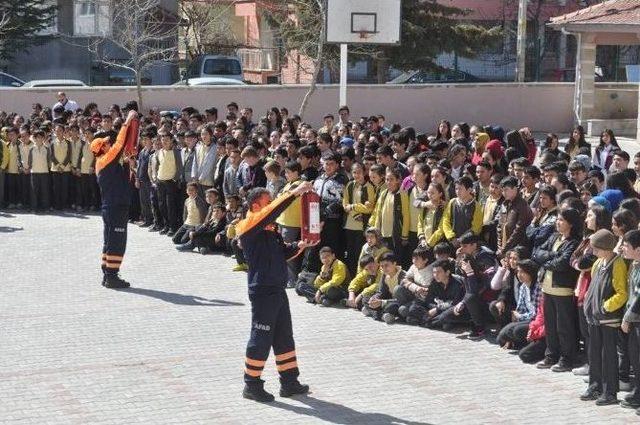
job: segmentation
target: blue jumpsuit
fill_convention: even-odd
[[[248,264],[248,289],[252,312],[252,321],[250,337],[246,350],[244,381],[248,384],[262,382],[261,375],[272,346],[275,355],[276,365],[282,385],[286,385],[296,381],[299,374],[296,356],[289,303],[285,290],[287,283],[288,272],[286,260],[298,252],[297,243],[285,243],[280,234],[276,232],[273,224],[276,219],[294,200],[296,196],[285,193],[258,212],[249,212],[247,218],[238,223],[237,229],[244,254]]]
[[[116,275],[119,271],[126,248],[128,219],[131,193],[127,172],[119,161],[123,149],[126,136],[127,125],[123,125],[119,132],[116,141],[105,154],[96,159],[96,171],[98,184],[100,188],[102,203],[101,209],[104,226],[103,234],[102,267],[104,275]]]

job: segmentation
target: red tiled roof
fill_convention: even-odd
[[[640,0],[609,0],[571,13],[551,18],[551,25],[574,24],[611,24],[640,25]]]

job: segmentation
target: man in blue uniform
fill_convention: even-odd
[[[103,237],[102,264],[103,278],[102,285],[108,288],[117,289],[126,288],[131,285],[119,277],[118,273],[125,253],[127,237],[127,228],[131,195],[128,173],[119,161],[126,141],[127,130],[132,121],[138,117],[136,110],[130,110],[126,120],[113,144],[112,136],[97,134],[91,145],[91,150],[96,157],[96,168],[97,180],[101,191],[102,203],[101,209],[104,226]]]
[[[288,298],[285,291],[288,277],[286,261],[313,244],[306,241],[285,243],[279,233],[275,231],[274,221],[297,197],[313,189],[311,183],[305,182],[290,192],[284,193],[272,201],[269,192],[263,188],[252,189],[248,196],[249,211],[246,218],[237,224],[237,231],[243,251],[249,265],[248,276],[248,289],[252,312],[252,324],[250,336],[246,351],[243,397],[261,402],[270,402],[274,400],[274,396],[263,389],[264,381],[260,379],[265,364],[272,346],[274,352],[281,385],[280,396],[285,397],[307,393],[309,388],[298,381],[299,371],[297,363]]]

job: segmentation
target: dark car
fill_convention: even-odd
[[[483,82],[484,80],[465,72],[449,69],[442,71],[416,71],[406,72],[391,80],[386,84],[423,84],[446,83],[464,83]]]
[[[2,72],[0,72],[0,87],[20,87],[22,86],[26,83],[18,78],[6,73]]]

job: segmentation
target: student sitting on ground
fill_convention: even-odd
[[[396,291],[396,297],[400,301],[401,305],[398,310],[398,314],[402,319],[406,321],[413,306],[418,305],[423,306],[426,300],[427,293],[422,288],[429,288],[433,280],[433,268],[434,262],[422,267],[422,256],[426,255],[428,258],[431,254],[427,247],[419,247],[414,251],[412,259],[413,264],[407,272],[407,275],[401,286]],[[444,242],[436,245],[433,250],[436,260],[444,259],[453,262],[451,258],[451,248],[449,244]],[[417,324],[415,320],[412,324]],[[426,251],[423,255],[423,250]]]
[[[534,318],[529,324],[528,331],[526,337],[526,345],[518,351],[518,355],[522,362],[529,364],[534,364],[544,359],[546,347],[545,318],[544,317],[544,295],[541,291],[538,302],[536,314]]]
[[[346,287],[348,272],[345,264],[337,258],[331,247],[326,246],[320,249],[319,255],[322,266],[320,272],[311,286],[308,282],[300,281],[296,287],[296,292],[300,295],[305,296],[309,302],[323,305],[324,306],[330,306],[347,296],[346,291]]]
[[[515,296],[515,309],[511,311],[511,322],[505,325],[500,331],[497,337],[497,341],[500,346],[505,349],[519,349],[526,345],[526,339],[529,329],[529,325],[531,321],[535,316],[540,295],[539,285],[537,283],[537,276],[539,268],[536,263],[528,259],[517,261],[517,279],[514,280],[513,292]]]
[[[180,251],[191,251],[196,248],[201,254],[205,255],[214,251],[221,252],[226,252],[226,208],[221,204],[216,204],[211,209],[211,214],[209,220],[196,228],[195,230],[188,233],[190,240],[184,244],[175,247]],[[221,239],[224,235],[224,240]]]
[[[404,319],[407,315],[410,305],[416,300],[425,300],[432,277],[432,271],[428,264],[428,251],[426,247],[418,247],[412,253],[412,264],[407,272],[405,277],[393,291],[393,295],[398,306],[396,315],[391,312],[384,315],[390,314],[394,317],[383,317],[387,323],[392,323],[397,318]],[[388,310],[397,310],[393,307]]]
[[[359,257],[359,263],[364,256],[368,255],[372,256],[379,262],[381,256],[385,253],[390,252],[389,248],[383,243],[382,236],[380,232],[377,228],[373,227],[369,227],[365,232],[365,239],[366,241],[361,250]],[[359,274],[362,270],[362,267],[359,265],[357,271]]]
[[[198,194],[198,184],[194,182],[187,183],[186,191],[188,196],[184,203],[183,216],[183,224],[172,238],[174,244],[183,244],[189,242],[189,232],[194,231],[197,227],[203,223],[207,213],[207,204]]]
[[[368,254],[360,259],[359,265],[360,271],[349,284],[348,289],[348,299],[343,299],[345,306],[361,310],[363,305],[363,299],[367,299],[374,295],[380,283],[382,276],[382,272],[376,259],[372,255]]]
[[[406,274],[398,264],[397,256],[393,252],[389,252],[382,255],[380,259],[380,264],[383,274],[378,289],[374,295],[368,300],[367,304],[363,306],[362,310],[365,316],[371,317],[380,321],[385,313],[391,313],[387,316],[387,320],[394,321],[399,306],[392,295],[396,287],[405,278]]]
[[[514,289],[516,287],[517,271],[517,267],[518,261],[527,258],[526,250],[523,246],[518,246],[508,252],[500,261],[500,265],[491,280],[491,289],[499,292],[497,299],[490,303],[489,308],[491,314],[500,328],[511,322],[511,312],[515,304],[516,296]]]
[[[434,279],[431,284],[426,299],[422,302],[414,302],[409,309],[406,320],[408,324],[415,325],[424,325],[430,328],[441,328],[446,331],[452,329],[452,325],[442,320],[444,311],[445,312],[462,301],[465,292],[463,278],[453,274],[454,266],[454,261],[448,259],[438,259],[432,265]]]

